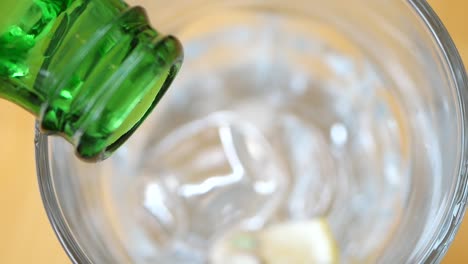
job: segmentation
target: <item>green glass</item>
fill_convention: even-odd
[[[182,48],[178,40],[171,36],[162,35],[150,27],[148,20],[143,9],[139,7],[130,8],[121,0],[2,0],[0,4],[0,96],[21,106],[37,117],[44,133],[61,135],[76,147],[77,155],[86,160],[92,161],[105,159],[130,136],[152,110],[168,88],[180,68],[183,55]]]

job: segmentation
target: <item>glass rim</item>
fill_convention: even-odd
[[[468,116],[466,105],[468,102],[468,82],[467,75],[463,61],[454,42],[447,29],[436,13],[427,1],[408,0],[409,5],[412,6],[415,11],[424,22],[436,43],[436,45],[443,55],[448,67],[456,89],[458,97],[458,104],[460,111],[461,147],[460,158],[458,162],[458,168],[459,168],[455,193],[450,207],[452,212],[443,222],[438,230],[437,239],[432,247],[430,252],[426,252],[425,256],[425,260],[430,257],[436,264],[444,257],[450,246],[459,228],[465,214],[466,208],[466,202],[468,198],[468,168],[463,164],[467,154],[468,148],[468,120],[465,120]]]
[[[445,26],[427,1],[407,0],[407,2],[424,22],[438,48],[442,53],[449,69],[454,82],[454,86],[457,88],[458,102],[460,108],[461,138],[461,153],[459,163],[459,168],[456,191],[451,206],[452,214],[444,220],[435,237],[438,238],[431,250],[424,255],[425,259],[430,258],[435,261],[440,261],[447,251],[459,228],[465,213],[466,203],[468,196],[468,167],[463,165],[468,149],[468,142],[466,139],[468,136],[468,113],[466,107],[468,100],[468,79],[462,59],[456,47]],[[55,189],[54,180],[50,173],[49,158],[48,137],[40,132],[40,125],[36,122],[35,133],[35,146],[36,166],[39,188],[43,204],[50,223],[62,247],[70,259],[74,263],[93,263],[81,247],[70,229],[59,202]]]

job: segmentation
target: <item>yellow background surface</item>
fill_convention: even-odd
[[[45,264],[70,263],[57,240],[50,226],[43,208],[38,189],[35,171],[33,136],[33,118],[27,113],[15,106],[0,99],[0,213],[0,264],[19,264],[28,263]],[[430,2],[438,13],[450,31],[465,61],[468,62],[468,16],[465,15],[468,9],[468,0],[431,0]],[[447,264],[468,263],[468,217],[457,236],[455,241],[443,263]]]

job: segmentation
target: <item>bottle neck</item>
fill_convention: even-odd
[[[180,67],[182,56],[182,48],[175,38],[161,35],[150,27],[142,8],[129,8],[119,0],[67,1],[51,1],[62,5],[49,4],[37,9],[39,3],[45,3],[49,1],[41,0],[31,10],[40,10],[41,16],[31,16],[37,19],[31,27],[21,23],[24,34],[20,39],[31,42],[18,57],[25,60],[11,60],[10,67],[0,59],[0,96],[17,103],[37,116],[45,133],[60,134],[76,146],[77,154],[87,160],[103,159],[107,157],[127,139],[155,106],[169,86]],[[0,41],[0,49],[9,47]],[[24,17],[22,21],[33,21]],[[5,36],[12,36],[11,32],[7,32]]]
[[[0,96],[21,106],[35,115],[38,116],[47,95],[42,89],[35,89],[36,79],[42,79],[47,72],[39,70],[42,64],[45,56],[42,51],[47,43],[47,37],[51,30],[51,27],[69,7],[68,1],[43,1],[21,0],[15,1],[7,0],[1,3],[0,18]]]

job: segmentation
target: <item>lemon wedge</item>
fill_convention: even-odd
[[[328,224],[326,220],[322,219],[314,220],[279,223],[254,232],[242,231],[231,232],[219,240],[213,246],[210,258],[212,264],[332,264],[339,263],[339,251]]]
[[[328,223],[324,220],[321,219],[312,221],[290,222],[280,224],[272,226],[264,230],[259,234],[258,241],[258,254],[263,263],[272,264],[286,264],[290,263],[299,264],[334,264],[339,262],[339,257],[338,248],[332,235]]]

